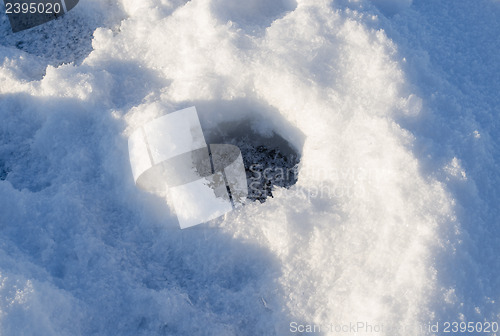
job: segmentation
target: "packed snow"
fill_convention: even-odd
[[[490,324],[490,331],[475,334],[500,335],[494,328],[500,321],[500,39],[500,2],[496,0],[280,0],[272,1],[190,0],[83,0],[62,18],[13,34],[2,3],[0,14],[0,335],[357,335],[443,335],[447,323]],[[128,152],[128,137],[140,126],[161,115],[192,106],[197,108],[207,142],[233,137],[232,143],[274,144],[298,156],[297,179],[283,187],[276,186],[265,202],[251,201],[222,218],[182,231],[169,201],[135,187]]]

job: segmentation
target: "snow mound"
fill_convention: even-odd
[[[377,17],[378,10],[365,1],[250,1],[239,7],[229,0],[150,0],[86,1],[60,19],[17,35],[9,33],[6,19],[0,18],[0,100],[0,334],[89,335],[290,335],[291,323],[322,326],[321,334],[331,334],[327,326],[363,322],[394,327],[387,335],[423,335],[419,327],[444,320],[491,321],[500,318],[498,219],[498,174],[496,96],[499,76],[461,69],[469,54],[462,54],[476,39],[468,38],[456,49],[457,68],[444,57],[439,41],[468,35],[447,28],[457,26],[470,9],[465,0],[453,0],[461,16],[449,15],[450,2],[372,1],[387,17]],[[219,220],[181,232],[174,216],[161,198],[135,188],[129,162],[126,138],[138,127],[160,115],[196,105],[207,141],[237,143],[247,155],[246,163],[297,168],[296,179],[281,188],[278,184],[264,203],[254,201]],[[484,7],[475,8],[474,18],[490,18],[473,31],[497,37],[498,25],[493,19],[497,5],[483,0]],[[287,159],[264,160],[255,152],[259,145],[269,149],[275,144]],[[496,48],[484,47],[483,59],[498,75]],[[466,93],[469,87],[477,91],[481,105]]]

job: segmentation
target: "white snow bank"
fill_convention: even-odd
[[[469,181],[482,178],[480,174],[470,175],[460,156],[440,160],[436,142],[428,142],[417,126],[439,108],[426,93],[426,78],[413,76],[412,69],[433,70],[402,59],[412,32],[411,28],[394,39],[403,45],[402,52],[380,27],[392,28],[402,24],[376,17],[365,1],[345,11],[341,4],[315,1],[250,2],[244,10],[229,1],[135,1],[105,2],[117,11],[108,19],[100,5],[92,1],[71,11],[93,30],[92,49],[56,48],[60,56],[27,48],[29,54],[12,48],[16,36],[0,48],[0,118],[0,201],[5,205],[0,214],[0,331],[13,335],[22,324],[25,334],[65,335],[69,334],[290,335],[290,323],[326,325],[362,322],[414,328],[384,333],[388,335],[422,335],[415,327],[450,316],[437,308],[443,287],[452,285],[442,281],[443,255],[453,254],[457,246],[450,238],[450,228],[464,229],[456,191],[463,170]],[[135,188],[127,152],[127,136],[137,127],[159,115],[196,104],[208,136],[218,133],[217,127],[237,127],[242,120],[250,120],[252,126],[246,135],[264,139],[277,132],[301,154],[298,184],[261,204],[255,202],[227,215],[223,220],[192,230],[180,231],[164,200]],[[492,317],[499,312],[493,302],[500,298],[482,296],[475,303],[477,321]],[[461,311],[457,294],[471,287],[465,282],[447,290],[448,313]],[[454,115],[444,115],[431,131],[437,137]],[[493,293],[495,270],[481,278],[488,293]],[[490,243],[485,254],[492,263],[499,248]],[[477,260],[464,253],[454,265],[466,260],[471,269]],[[47,25],[24,36],[38,36],[51,27]],[[59,42],[68,37],[62,29],[55,36]],[[480,128],[482,142],[489,133]],[[76,63],[53,66],[69,59]],[[478,194],[468,198],[481,203]],[[499,175],[490,171],[492,181]]]

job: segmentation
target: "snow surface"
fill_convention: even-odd
[[[64,17],[13,35],[5,15],[0,16],[0,335],[291,335],[290,324],[347,324],[360,321],[389,326],[412,326],[447,321],[500,322],[500,150],[497,139],[500,135],[500,2],[495,0],[416,0],[412,1],[322,0],[245,1],[243,6],[229,0],[84,0]],[[277,133],[301,154],[298,181],[292,188],[278,190],[265,203],[253,202],[215,222],[182,232],[164,200],[135,188],[128,156],[127,137],[140,125],[167,112],[196,105],[208,138],[217,133],[217,124],[240,131],[240,135],[266,139]],[[433,333],[412,328],[371,334],[422,335]],[[246,134],[235,125],[248,118],[252,134]]]

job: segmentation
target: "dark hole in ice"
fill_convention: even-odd
[[[206,137],[208,143],[218,143],[231,144],[236,146],[240,149],[245,167],[248,187],[248,198],[253,201],[259,200],[262,204],[268,197],[273,197],[273,190],[277,187],[288,188],[294,185],[298,179],[298,165],[300,161],[300,154],[290,143],[278,134],[274,132],[264,135],[257,133],[252,126],[252,120],[239,121],[241,122],[223,124],[215,131],[210,132]]]
[[[275,133],[272,138],[278,141],[265,141],[265,143],[259,143],[259,141],[253,141],[248,137],[228,141],[240,148],[245,166],[248,188],[248,198],[254,201],[258,200],[262,203],[269,197],[273,197],[272,191],[276,186],[286,188],[288,188],[296,183],[298,179],[298,165],[300,161],[299,156],[285,140]]]
[[[245,98],[226,101],[192,101],[181,104],[178,109],[195,105],[207,144],[230,144],[236,146],[240,149],[245,167],[248,189],[248,200],[264,202],[268,197],[273,197],[273,192],[277,187],[289,188],[298,182],[298,165],[300,161],[302,147],[305,140],[304,134],[287,120],[277,109],[260,100]]]

